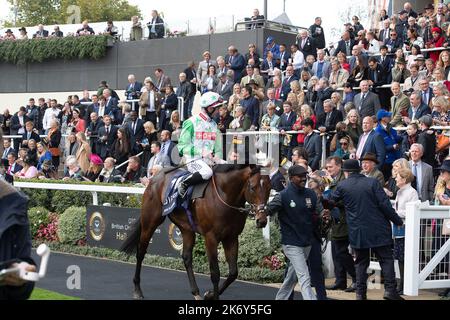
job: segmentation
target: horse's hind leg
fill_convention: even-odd
[[[219,292],[218,288],[220,279],[220,271],[218,261],[218,243],[214,235],[210,235],[206,234],[205,236],[206,250],[208,257],[210,268],[210,274],[211,280],[213,284],[213,291],[206,292],[204,296],[205,300],[219,300]]]
[[[135,288],[134,289],[134,299],[144,299],[140,285],[140,276],[142,263],[148,248],[148,244],[156,229],[164,220],[164,217],[161,217],[161,212],[157,210],[153,210],[152,214],[149,218],[141,219],[141,232],[140,239],[136,256],[137,261],[135,275],[133,280]]]
[[[199,289],[196,282],[193,270],[192,261],[192,256],[193,248],[195,244],[195,238],[196,236],[194,232],[185,229],[182,230],[183,242],[183,251],[182,256],[183,260],[187,273],[191,289],[193,295],[196,300],[200,300],[202,299],[199,294]]]
[[[237,259],[238,257],[238,239],[237,237],[222,242],[223,244],[225,255],[229,268],[229,274],[226,280],[224,281],[219,290],[219,296],[226,290],[229,285],[235,281],[238,275]]]

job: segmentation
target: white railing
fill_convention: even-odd
[[[450,219],[450,206],[430,206],[429,202],[421,203],[419,201],[406,204],[405,257],[405,268],[404,295],[417,296],[419,289],[450,288],[450,278],[448,274],[446,280],[426,280],[431,273],[450,251],[450,238],[445,241],[428,263],[420,271],[420,242],[425,235],[421,235],[421,220],[438,219]],[[433,235],[441,237],[443,235]]]
[[[135,187],[107,186],[109,185],[95,185],[73,184],[49,183],[38,183],[26,182],[14,181],[14,186],[19,188],[38,189],[57,190],[76,191],[80,191],[91,192],[93,199],[93,205],[98,205],[98,193],[112,193],[133,194],[137,194],[141,195],[144,194],[145,188]]]

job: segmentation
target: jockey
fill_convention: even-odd
[[[187,166],[187,170],[192,173],[181,182],[178,188],[178,192],[181,198],[184,198],[189,186],[208,180],[212,177],[213,172],[210,166],[215,163],[220,163],[222,160],[222,137],[216,123],[212,118],[215,109],[225,103],[221,98],[219,94],[212,92],[202,94],[200,102],[201,112],[197,115],[193,116],[184,122],[180,136],[178,146],[180,153],[185,159]]]

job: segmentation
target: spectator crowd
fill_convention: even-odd
[[[325,186],[327,179],[331,188],[344,177],[341,171],[342,160],[359,159],[362,174],[377,179],[390,199],[396,203],[396,212],[403,218],[407,201],[416,199],[450,206],[449,151],[450,50],[445,49],[450,42],[450,10],[444,4],[426,6],[420,14],[407,2],[404,9],[390,17],[381,11],[378,30],[366,30],[356,16],[347,24],[338,45],[326,46],[322,20],[318,17],[309,29],[300,31],[294,44],[278,43],[272,35],[266,39],[266,45],[259,54],[255,44],[249,44],[247,52],[242,53],[232,44],[222,56],[214,57],[206,50],[198,63],[191,61],[180,73],[176,83],[159,67],[141,83],[131,74],[125,87],[125,96],[121,97],[104,81],[100,82],[97,94],[90,96],[86,89],[81,98],[74,94],[61,103],[53,99],[31,99],[13,115],[6,108],[0,118],[3,135],[20,135],[18,139],[3,139],[1,174],[8,181],[24,178],[55,179],[59,178],[114,183],[130,182],[146,184],[161,168],[178,164],[177,142],[184,120],[192,115],[196,94],[213,91],[221,95],[228,103],[218,109],[213,118],[221,132],[270,131],[279,133],[281,163],[303,165],[319,186]],[[345,213],[342,209],[336,216],[332,234],[335,265],[337,269],[336,283],[331,289],[347,289],[346,274],[356,277],[345,248],[348,244],[348,232],[338,223],[345,224]],[[395,254],[403,271],[404,233],[398,229],[395,238]],[[161,37],[157,11],[148,25],[151,39]],[[283,167],[272,169],[273,189],[283,189],[279,176],[286,173]],[[258,28],[259,12],[255,11],[248,28]],[[77,34],[91,33],[86,22]],[[184,101],[184,109],[178,110],[178,97]],[[140,100],[135,107],[125,101],[132,99]],[[328,159],[321,165],[323,152]]]

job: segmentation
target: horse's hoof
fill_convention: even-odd
[[[210,291],[205,292],[204,296],[204,300],[217,300],[219,299],[215,296],[213,291],[209,290]]]
[[[197,294],[198,295],[194,295],[194,299],[197,301],[199,301],[203,300],[201,296]]]
[[[133,295],[133,299],[136,300],[143,300],[144,298],[143,294],[138,292],[135,292]]]

